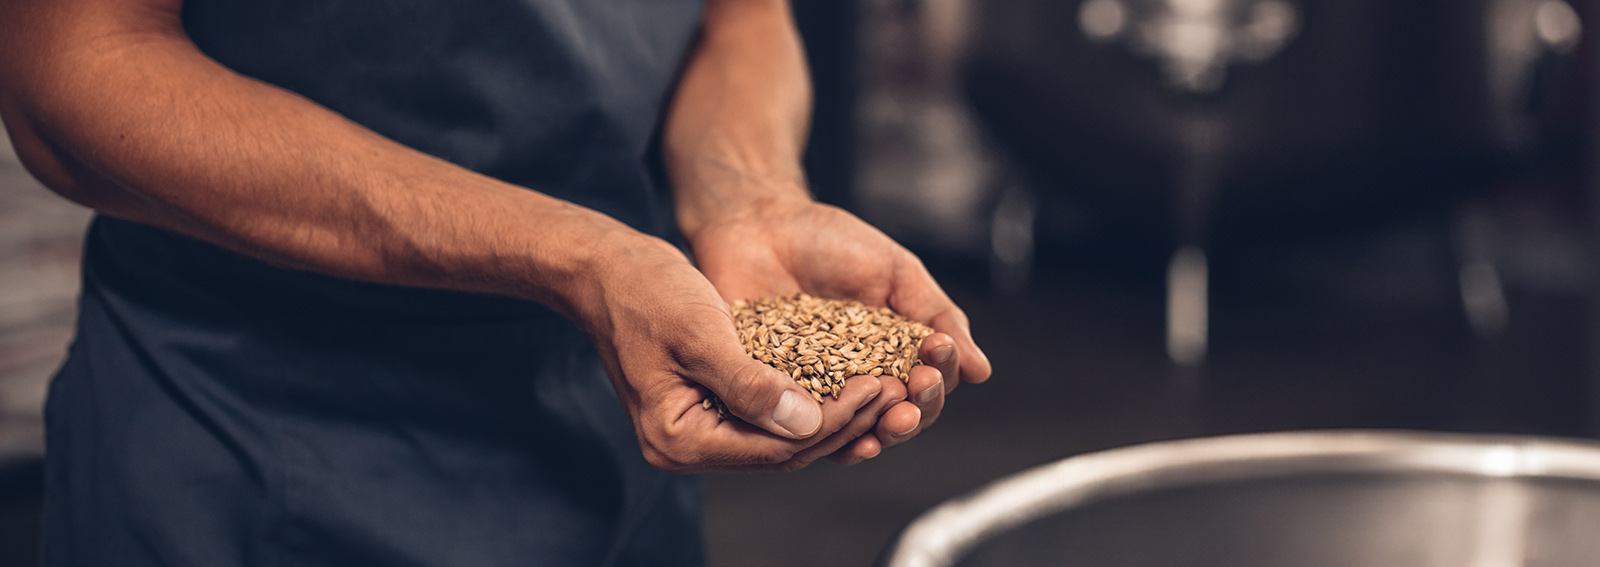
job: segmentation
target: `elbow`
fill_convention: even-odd
[[[19,161],[26,171],[48,189],[66,199],[101,212],[118,216],[128,216],[121,203],[126,200],[115,198],[118,192],[104,177],[97,175],[57,144],[51,142],[46,130],[26,107],[16,103],[12,93],[0,93],[0,122],[10,140]]]

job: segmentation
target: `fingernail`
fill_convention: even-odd
[[[954,345],[945,345],[934,349],[932,356],[932,362],[936,365],[942,365],[949,361],[954,352]]]
[[[862,459],[863,460],[874,458],[878,456],[882,453],[882,447],[880,446],[875,449],[875,451],[871,454]]]
[[[935,383],[935,384],[923,390],[916,395],[915,403],[919,405],[925,405],[933,401],[937,396],[944,385],[941,383]]]
[[[892,436],[896,439],[903,439],[915,431],[920,423],[922,414],[921,409],[912,405],[912,409],[916,410],[916,418],[906,430],[896,433],[892,433]]]
[[[805,437],[814,434],[820,428],[821,416],[821,407],[812,400],[804,397],[793,390],[785,390],[781,396],[778,404],[773,413],[772,418],[775,424],[798,437]]]

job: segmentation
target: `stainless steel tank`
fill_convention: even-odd
[[[1524,437],[1378,432],[1306,432],[1239,436],[1158,443],[1074,457],[999,480],[986,488],[936,507],[910,524],[880,560],[889,567],[983,566],[1406,567],[1600,566],[1600,444]]]

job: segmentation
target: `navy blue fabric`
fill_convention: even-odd
[[[88,232],[78,337],[51,388],[47,411],[46,565],[58,566],[321,566],[696,565],[704,563],[698,478],[664,474],[643,462],[633,431],[586,337],[575,325],[531,301],[378,285],[279,268],[153,227],[101,216]],[[486,174],[600,210],[649,233],[665,233],[665,199],[651,172],[651,139],[699,15],[697,0],[481,0],[470,2],[403,0],[187,0],[185,28],[208,55],[244,74],[288,88],[397,141]]]

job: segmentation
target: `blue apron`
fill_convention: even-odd
[[[662,473],[644,463],[629,423],[584,333],[571,322],[534,303],[500,297],[369,284],[280,268],[153,227],[100,216],[88,232],[78,334],[47,401],[46,566],[319,566],[702,565],[699,479]],[[699,19],[698,0],[187,0],[184,6],[185,29],[208,56],[245,75],[292,90],[389,138],[476,171],[602,211],[648,233],[665,234],[671,223],[652,146],[662,111]]]

